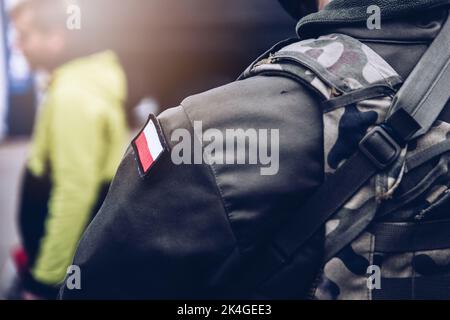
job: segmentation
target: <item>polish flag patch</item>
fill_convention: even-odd
[[[132,142],[141,175],[145,176],[150,170],[166,149],[166,146],[164,137],[158,121],[154,115],[150,115],[149,119],[146,125]]]

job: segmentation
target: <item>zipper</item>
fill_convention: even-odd
[[[427,208],[423,210],[417,215],[414,218],[415,221],[418,222],[422,221],[430,216],[434,210],[435,209],[444,203],[449,199],[450,195],[450,189],[447,189],[447,190],[443,192],[443,196],[441,196],[439,200],[432,204]]]
[[[310,70],[314,69],[312,68],[307,64],[306,64],[302,61],[294,57],[284,55],[276,54],[278,55],[273,54],[269,54],[269,57],[266,58],[261,60],[255,64],[253,68],[266,64],[272,64],[285,61],[288,62],[293,62],[302,66]],[[343,95],[345,93],[341,90],[337,89],[335,85],[327,80],[325,77],[321,77],[320,74],[316,73],[313,71],[311,71],[325,83],[330,87],[332,88],[333,92],[333,96],[336,97]]]
[[[266,64],[271,64],[276,61],[275,60],[274,56],[271,52],[269,55],[270,56],[266,58],[261,60],[254,65],[254,67],[256,67]]]

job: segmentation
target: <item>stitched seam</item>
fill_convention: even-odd
[[[434,80],[434,81],[432,84],[432,86],[425,95],[419,103],[418,107],[413,111],[412,115],[415,116],[421,108],[426,101],[428,101],[431,95],[433,90],[436,86],[438,82],[442,79],[443,75],[445,72],[450,66],[450,62],[449,60],[441,71],[438,76],[439,78]]]
[[[226,215],[227,220],[229,224],[231,232],[233,235],[233,237],[237,244],[238,244],[240,243],[234,231],[233,226],[230,219],[230,211],[225,202],[222,189],[221,188],[217,181],[217,174],[214,168],[210,164],[206,163],[203,164],[208,167],[211,174],[213,175],[215,183],[216,188],[221,202]],[[188,120],[194,134],[194,137],[198,139],[195,132],[194,128],[192,126],[192,120],[187,113],[182,103],[180,105],[183,112]],[[237,245],[237,248],[241,254],[241,250],[240,245]]]

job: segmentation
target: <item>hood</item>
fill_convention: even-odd
[[[51,82],[54,87],[63,87],[70,84],[81,92],[92,93],[97,96],[102,96],[109,99],[125,101],[127,92],[126,76],[118,58],[114,52],[108,50],[73,60],[56,69],[52,76]]]
[[[309,15],[301,19],[297,25],[297,34],[302,37],[314,34],[315,29],[322,28],[324,24],[329,25],[346,25],[354,23],[366,21],[368,17],[367,8],[372,5],[378,6],[381,10],[382,20],[388,20],[400,17],[404,17],[424,10],[430,10],[440,6],[450,5],[450,0],[362,0],[334,0],[321,11]],[[290,0],[290,2],[299,2],[299,0]]]

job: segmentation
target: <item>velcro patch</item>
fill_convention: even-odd
[[[140,173],[142,177],[146,176],[154,165],[158,160],[166,149],[166,142],[159,123],[156,117],[152,113],[144,127],[132,142],[132,146],[135,152],[136,161],[137,161]]]

